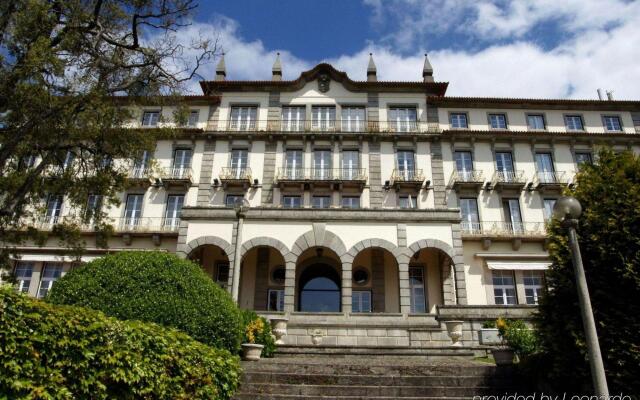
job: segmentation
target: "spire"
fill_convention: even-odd
[[[277,52],[276,60],[275,61],[272,68],[272,80],[275,81],[281,81],[282,79],[282,68],[280,58],[280,54],[281,53]]]
[[[370,56],[367,69],[367,81],[377,81],[377,69],[373,59],[372,53],[370,53]]]
[[[218,64],[217,63],[215,80],[218,81],[224,81],[226,78],[226,71],[225,58],[224,60],[225,53],[222,53],[219,63]]]
[[[425,55],[425,59],[422,73],[424,82],[432,82],[434,81],[433,76],[433,69],[430,63],[426,52]]]

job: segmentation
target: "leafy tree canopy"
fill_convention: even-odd
[[[89,194],[100,195],[102,204],[118,204],[117,193],[125,187],[128,164],[114,160],[131,160],[140,156],[142,151],[153,149],[158,132],[125,129],[122,125],[137,116],[130,105],[167,101],[178,104],[182,85],[196,75],[199,67],[212,59],[216,44],[204,39],[185,46],[176,39],[177,29],[188,24],[196,5],[193,0],[13,0],[0,2],[0,234],[6,246],[39,237],[35,230],[26,229],[24,223],[42,213],[44,198],[50,194],[63,195],[73,208],[83,211]],[[102,213],[88,210],[97,227],[107,232]],[[57,234],[80,247],[79,235],[65,234],[64,223]],[[179,111],[175,118],[186,118]],[[4,263],[8,254],[2,254]]]

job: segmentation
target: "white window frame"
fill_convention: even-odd
[[[526,304],[531,305],[539,305],[539,298],[541,295],[544,288],[544,271],[538,271],[526,270],[521,272],[522,273]]]
[[[54,283],[62,276],[63,268],[63,264],[58,262],[44,262],[43,265],[42,272],[37,295],[37,298],[44,298],[48,293],[51,289]],[[51,268],[53,271],[52,276],[47,276],[49,271],[48,268]]]
[[[335,129],[336,117],[336,107],[332,105],[333,106],[324,106],[316,105],[312,107],[312,129],[319,131],[326,131]]]
[[[495,305],[514,305],[518,304],[515,278],[513,270],[492,270],[492,281],[494,300]],[[504,283],[506,278],[510,278],[511,283]],[[498,298],[502,299],[502,303],[497,301]],[[509,291],[514,295],[508,295]]]
[[[312,197],[312,208],[321,209],[326,209],[331,207],[332,205],[332,196],[330,195],[315,195],[313,196]],[[316,205],[316,199],[322,199],[324,200],[320,202],[320,206]],[[323,204],[325,199],[326,201],[326,205]]]
[[[503,130],[507,129],[507,118],[506,114],[502,113],[493,113],[489,114],[489,124],[491,128],[492,129]]]
[[[409,194],[402,194],[404,195],[399,195],[398,201],[398,205],[400,209],[417,209],[417,196]]]
[[[267,302],[267,311],[271,311],[280,312],[284,311],[284,304],[285,290],[283,289],[268,289]],[[276,309],[271,308],[271,297],[273,292],[276,296],[276,303],[277,301]]]
[[[144,199],[144,194],[138,193],[131,193],[126,196],[125,202],[124,216],[123,227],[136,227],[140,225],[142,216]],[[131,205],[133,207],[129,207],[130,205],[129,199],[134,199]]]
[[[417,107],[413,106],[393,106],[388,109],[389,128],[394,132],[413,132],[417,131],[418,113]]]
[[[341,203],[342,208],[354,209],[358,209],[361,208],[361,200],[360,196],[342,196]]]
[[[352,313],[372,313],[372,292],[369,290],[352,290]],[[368,307],[365,305],[368,304]]]
[[[543,212],[545,221],[548,222],[553,218],[553,209],[557,200],[558,199],[552,198],[544,198],[543,201]]]
[[[581,115],[571,114],[569,115],[564,115],[564,119],[565,127],[567,131],[584,131],[584,123],[583,119]]]
[[[158,125],[160,118],[160,111],[156,110],[148,110],[143,112],[141,124],[142,127],[155,127]]]
[[[622,132],[622,122],[621,118],[617,115],[604,115],[602,118],[604,127],[607,132]],[[617,120],[617,128],[616,128],[615,124],[612,123]]]
[[[254,105],[250,106],[242,106],[238,105],[236,106],[231,106],[230,110],[229,119],[229,129],[235,131],[244,131],[255,130],[257,121],[258,107]]]
[[[169,228],[176,228],[180,225],[180,220],[181,210],[184,205],[185,196],[182,194],[167,194],[167,199],[164,217],[163,226]],[[171,208],[170,205],[175,205]]]
[[[414,265],[409,267],[410,310],[410,313],[426,313],[428,310],[428,298],[425,268],[421,265]],[[412,277],[419,271],[420,273],[421,284],[414,284]]]
[[[283,196],[282,197],[282,207],[285,208],[295,209],[303,207],[302,206],[302,196],[298,195],[285,195]],[[296,205],[294,204],[296,199],[298,204]]]
[[[306,113],[306,106],[292,106],[282,106],[282,130],[292,132],[304,131],[305,127]]]
[[[62,195],[54,194],[49,194],[47,200],[45,218],[45,223],[52,225],[57,224],[62,214],[63,208],[64,199]]]
[[[190,110],[187,122],[187,126],[190,127],[197,127],[198,121],[199,123],[199,117],[200,111],[198,110]]]
[[[452,112],[449,117],[450,123],[452,129],[468,129],[468,117],[466,113],[460,112]]]
[[[527,114],[526,116],[527,122],[527,126],[529,130],[533,130],[538,131],[547,129],[546,128],[546,122],[544,116],[544,114],[537,114],[533,113],[531,114]],[[531,124],[530,118],[531,120],[532,119],[536,122],[533,124]],[[542,127],[538,127],[538,122],[540,122]]]
[[[33,276],[33,272],[35,268],[34,262],[26,261],[17,261],[14,270],[14,275],[16,279],[16,291],[22,293],[28,293]]]
[[[363,106],[343,106],[341,112],[341,116],[342,132],[363,132],[365,127],[366,115],[366,108]]]

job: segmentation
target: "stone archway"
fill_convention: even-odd
[[[182,258],[190,258],[200,265],[203,269],[211,278],[222,286],[229,288],[231,284],[232,275],[230,266],[233,265],[234,255],[234,249],[226,240],[213,236],[207,236],[195,239],[182,246],[177,255]]]

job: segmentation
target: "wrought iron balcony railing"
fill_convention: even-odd
[[[149,217],[124,217],[120,218],[105,218],[103,222],[113,226],[116,232],[177,232],[180,224],[180,218]],[[62,223],[72,223],[78,225],[81,231],[86,232],[93,232],[96,230],[95,223],[90,219],[82,218],[72,215],[66,216],[45,216],[40,218],[35,221],[34,227],[39,230],[46,231],[52,230],[55,225]]]
[[[295,168],[282,168],[278,170],[276,178],[279,181],[354,181],[366,181],[366,170],[362,168],[341,168],[337,169],[313,168],[307,169]]]
[[[422,169],[415,169],[411,170],[403,169],[399,169],[395,168],[392,173],[392,178],[391,176],[393,182],[420,182],[424,181],[425,177]]]
[[[473,184],[477,184],[482,185],[484,182],[483,172],[478,170],[461,170],[463,171],[454,170],[450,178],[448,186],[451,187],[455,187],[458,185]]]
[[[243,168],[223,167],[219,176],[219,178],[224,181],[227,180],[234,180],[251,181],[252,176],[252,172],[250,168]]]
[[[190,181],[192,178],[192,169],[189,167],[176,166],[164,169],[162,172],[161,178],[164,180],[173,180]]]
[[[128,175],[129,179],[134,179],[139,180],[151,178],[152,172],[149,168],[134,166],[130,171]]]
[[[238,132],[253,131],[284,132],[298,133],[313,132],[342,132],[365,133],[369,132],[374,133],[404,133],[435,132],[439,131],[439,125],[422,121],[402,121],[398,120],[392,121],[348,120],[342,120],[338,119],[332,120],[296,120],[278,119],[276,120],[266,120],[228,121],[224,128],[217,130],[225,130]]]
[[[495,171],[492,178],[491,182],[491,186],[495,188],[501,186],[523,186],[526,182],[524,175],[524,171],[520,170],[515,171]]]
[[[535,185],[540,185],[538,184],[546,185],[544,184],[551,185],[564,185],[568,184],[568,180],[565,172],[545,171],[538,171],[535,175],[533,180]]]
[[[546,226],[544,222],[519,222],[489,221],[476,222],[462,221],[461,228],[463,236],[471,237],[476,236],[503,237],[539,237],[546,235]]]

